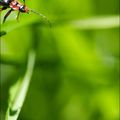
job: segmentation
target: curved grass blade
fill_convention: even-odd
[[[31,50],[28,57],[28,61],[27,68],[25,74],[21,79],[20,77],[16,84],[11,87],[9,91],[10,96],[9,99],[9,105],[7,111],[5,120],[17,120],[18,117],[24,102],[28,89],[30,82],[34,67],[35,61],[35,51],[33,50]]]

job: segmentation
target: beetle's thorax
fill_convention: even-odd
[[[9,4],[10,8],[12,8],[14,10],[19,10],[21,12],[28,12],[28,8],[24,5],[21,3],[17,1],[13,1]]]
[[[9,7],[10,5],[10,9],[11,8],[14,10],[19,10],[19,9],[21,5],[19,4],[17,3],[19,2],[14,1],[10,2]]]

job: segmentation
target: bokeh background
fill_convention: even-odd
[[[0,96],[1,104],[1,110],[0,115],[3,119],[8,105],[9,89],[18,79],[24,73],[28,52],[33,46],[36,51],[36,61],[34,71],[26,98],[18,120],[120,120],[119,113],[119,27],[113,21],[119,13],[119,0],[57,0],[26,0],[27,6],[47,16],[50,21],[51,21],[52,27],[50,28],[46,20],[32,13],[28,14],[21,14],[18,22],[15,21],[16,12],[13,12],[9,17],[4,25],[7,34],[0,38],[1,54],[1,98]],[[1,13],[1,22],[4,15],[7,11]]]

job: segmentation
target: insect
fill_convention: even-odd
[[[3,20],[3,24],[5,22],[7,18],[10,14],[12,11],[18,11],[17,18],[18,21],[20,13],[27,13],[32,12],[42,17],[47,20],[49,24],[50,24],[50,23],[46,16],[44,16],[44,15],[33,10],[28,8],[25,4],[25,0],[23,0],[24,3],[19,2],[19,0],[0,0],[0,6],[3,6],[0,8],[0,12],[7,9],[7,8],[11,8],[10,9],[5,15]]]

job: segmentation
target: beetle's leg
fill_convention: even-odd
[[[0,11],[6,10],[8,8],[6,7],[2,7],[1,9],[0,7]]]
[[[3,22],[3,24],[6,20],[6,19],[10,14],[13,10],[12,9],[8,11],[4,17]]]
[[[16,19],[18,20],[16,21],[19,21],[20,11],[18,11],[18,14]]]

